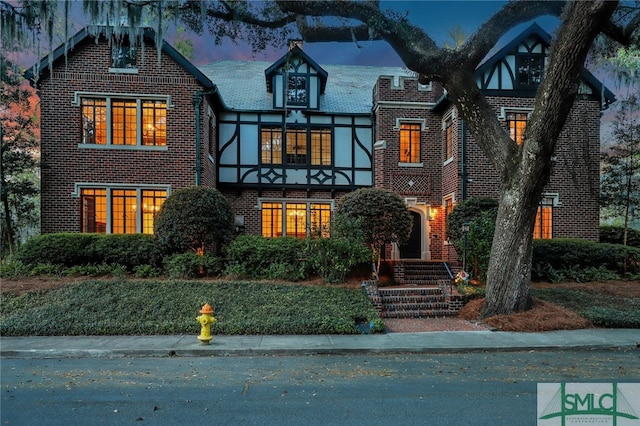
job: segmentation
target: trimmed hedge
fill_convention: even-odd
[[[291,237],[269,238],[253,235],[243,235],[238,237],[225,248],[227,267],[225,273],[236,278],[278,279],[292,281],[307,279],[309,275],[307,262],[305,256],[306,240]]]
[[[548,240],[534,240],[533,249],[533,263],[532,280],[543,280],[558,281],[563,279],[568,271],[571,275],[582,270],[589,270],[596,274],[612,273],[612,275],[629,276],[640,274],[640,249],[616,244],[596,243],[579,239],[552,239]]]
[[[153,235],[141,234],[102,234],[80,233],[53,233],[38,236],[25,242],[15,254],[15,260],[32,267],[41,264],[61,265],[67,268],[82,265],[115,264],[123,266],[127,271],[132,272],[138,265],[150,265],[157,266],[161,265],[161,253]]]
[[[600,226],[600,243],[623,244],[623,228],[614,226]],[[640,231],[630,228],[627,231],[627,245],[633,247],[640,248]]]

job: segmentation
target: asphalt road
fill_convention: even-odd
[[[0,409],[1,425],[198,425],[466,425],[536,425],[536,391],[538,382],[640,382],[640,350],[600,350],[596,351],[547,351],[435,354],[333,356],[291,356],[171,358],[1,359],[2,396]]]

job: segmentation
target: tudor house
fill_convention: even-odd
[[[313,229],[327,223],[341,196],[358,188],[376,186],[396,191],[403,198],[415,219],[411,240],[401,248],[389,248],[387,256],[393,259],[453,260],[444,232],[444,217],[458,202],[474,196],[497,197],[497,175],[474,141],[442,87],[435,83],[423,85],[403,68],[319,65],[295,42],[280,59],[272,63],[255,61],[220,61],[197,68],[165,41],[157,51],[152,31],[146,30],[140,39],[95,37],[84,29],[53,53],[52,67],[46,57],[26,73],[41,96],[42,232],[152,233],[155,214],[170,192],[192,185],[214,186],[226,196],[235,212],[238,231],[270,237],[287,236],[304,237]],[[579,94],[561,136],[551,178],[539,209],[535,236],[539,238],[573,237],[598,240],[599,142],[600,110],[615,99],[612,93],[584,69]],[[521,138],[544,67],[550,39],[535,23],[477,69],[477,81],[513,140]]]

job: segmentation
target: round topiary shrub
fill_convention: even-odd
[[[217,244],[223,244],[231,240],[233,236],[234,216],[228,201],[219,191],[208,187],[189,187],[175,192],[168,197],[156,217],[154,231],[162,248],[169,253],[177,253],[191,250],[200,254]]]

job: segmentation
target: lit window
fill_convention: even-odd
[[[452,212],[454,207],[453,198],[452,196],[449,196],[444,199],[444,207],[443,205],[444,211],[444,216],[446,217]]]
[[[126,40],[119,43],[114,42],[112,45],[111,58],[111,67],[114,68],[135,69],[136,67],[137,50],[136,47],[128,45],[130,44]]]
[[[107,103],[105,99],[96,99],[86,98],[82,100],[82,119],[83,135],[82,142],[89,144],[106,144],[107,140]]]
[[[286,235],[292,237],[303,238],[307,236],[307,205],[300,203],[286,203],[286,221],[285,225],[286,229]]]
[[[82,189],[81,194],[81,203],[82,209],[81,213],[82,229],[82,233],[106,233],[107,218],[106,215],[107,210],[106,205],[106,189]]]
[[[106,98],[87,98],[81,98],[82,128],[82,143],[87,144],[141,146],[166,146],[167,139],[167,104],[165,100],[161,100]]]
[[[400,162],[405,163],[420,163],[420,133],[421,125],[418,123],[400,123]]]
[[[111,208],[112,226],[112,233],[117,234],[128,234],[137,232],[137,215],[136,190],[112,190]]]
[[[453,154],[454,136],[454,131],[453,120],[449,117],[445,122],[445,159],[449,159],[453,157],[454,153]]]
[[[293,203],[281,202],[264,202],[261,204],[262,230],[262,236],[267,237],[278,237],[284,235],[299,238],[305,238],[311,233],[317,233],[323,237],[328,236],[329,225],[331,217],[331,203],[315,203],[297,202]]]
[[[270,128],[266,127],[261,129],[261,162],[264,164],[282,164],[282,132],[280,128]]]
[[[286,152],[287,164],[294,165],[305,165],[307,162],[307,133],[306,129],[286,129]]]
[[[136,145],[137,141],[136,140],[137,131],[136,126],[136,101],[114,100],[112,103],[112,119],[113,129],[112,144],[117,145]]]
[[[330,129],[311,129],[311,165],[331,165],[331,148],[332,144],[331,131]]]
[[[166,199],[166,191],[160,190],[142,190],[142,233],[147,234],[154,234],[154,227],[155,219],[161,207]]]
[[[542,79],[543,71],[543,55],[539,54],[519,54],[517,57],[518,81],[520,86],[526,86],[530,87],[539,85]]]
[[[552,239],[553,209],[553,199],[549,198],[544,198],[541,202],[538,208],[535,221],[534,233],[533,235],[534,239]]]
[[[523,142],[524,135],[528,118],[528,114],[524,113],[508,112],[506,115],[507,125],[509,132],[510,137],[519,145]]]
[[[288,74],[287,97],[287,104],[292,105],[298,105],[303,106],[307,105],[308,98],[307,85],[307,79],[306,75]]]
[[[166,103],[159,101],[142,101],[142,145],[149,146],[162,146],[166,145]]]
[[[262,236],[267,237],[277,237],[282,236],[282,203],[262,203]]]
[[[331,209],[329,204],[324,204],[314,203],[310,205],[311,214],[310,221],[311,232],[315,234],[326,238],[329,237],[329,229],[331,214]]]
[[[84,188],[80,190],[81,206],[81,232],[111,233],[116,234],[140,233],[153,234],[155,218],[167,196],[167,190],[143,189],[129,188],[125,189],[117,188]]]

